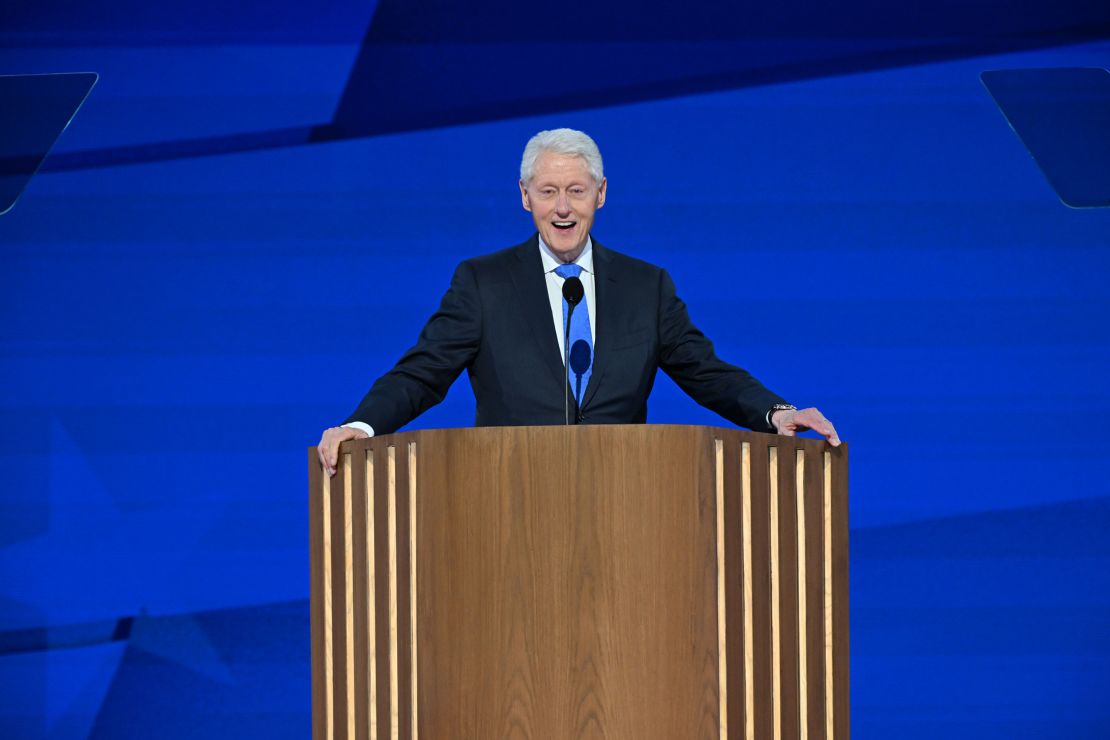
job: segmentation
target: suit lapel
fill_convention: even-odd
[[[540,357],[558,384],[562,386],[565,380],[563,361],[559,354],[559,346],[552,316],[543,267],[539,252],[538,234],[515,249],[511,267],[512,279],[518,295],[518,303],[527,324],[531,327]]]

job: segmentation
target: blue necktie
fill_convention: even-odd
[[[570,381],[577,404],[581,407],[582,395],[586,388],[592,371],[593,352],[588,305],[585,298],[576,306],[571,318],[569,342],[564,338],[565,351],[569,353]],[[581,266],[574,264],[566,264],[556,268],[555,272],[565,280],[572,277],[579,277],[582,271]],[[565,332],[568,304],[564,298],[562,308],[563,326]],[[568,360],[565,354],[564,361]]]

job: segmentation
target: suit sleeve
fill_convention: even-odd
[[[378,435],[393,433],[442,400],[457,377],[474,360],[481,338],[481,307],[473,268],[466,261],[458,266],[438,309],[425,325],[415,346],[408,350],[391,370],[377,380],[345,423],[358,421],[370,425]]]
[[[661,271],[659,305],[660,366],[691,398],[735,424],[760,432],[775,432],[774,428],[768,425],[766,415],[773,405],[787,402],[766,388],[746,370],[720,360],[715,353],[712,342],[690,321],[685,303],[678,297],[672,280],[666,271]]]

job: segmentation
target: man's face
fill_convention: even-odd
[[[603,177],[599,187],[590,174],[584,159],[579,156],[542,152],[537,159],[532,180],[527,184],[520,182],[523,208],[532,213],[537,230],[544,242],[556,256],[565,262],[571,262],[579,256],[584,248],[593,222],[596,209],[601,208],[605,203],[606,182]]]

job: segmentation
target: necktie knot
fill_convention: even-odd
[[[579,277],[582,271],[582,266],[575,264],[563,264],[555,269],[555,273],[564,279],[568,279],[574,277]]]

